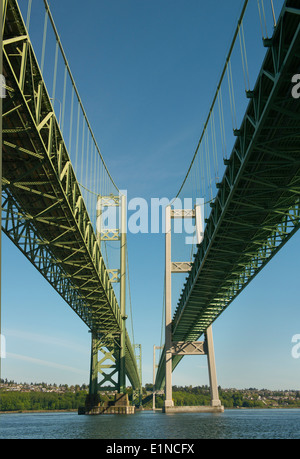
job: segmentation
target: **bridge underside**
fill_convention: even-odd
[[[3,104],[3,182],[2,205],[3,211],[2,230],[87,325],[99,339],[104,339],[108,350],[113,352],[117,360],[116,342],[120,343],[121,324],[122,320],[120,310],[82,195],[42,76],[25,26],[16,0],[8,0],[5,4],[3,47],[3,69],[6,80],[6,88],[7,96]],[[126,331],[126,355],[125,359],[126,373],[134,388],[139,388],[141,384],[133,347]]]
[[[267,53],[253,91],[247,93],[249,104],[239,131],[235,132],[236,140],[230,159],[224,163],[227,167],[222,182],[218,185],[219,191],[213,204],[210,216],[207,220],[203,243],[199,246],[191,271],[184,287],[173,319],[172,332],[174,341],[196,341],[295,233],[300,228],[300,139],[299,135],[300,121],[300,102],[292,97],[292,76],[299,71],[300,43],[300,10],[298,1],[288,0],[285,4],[272,39],[265,41]],[[156,378],[156,390],[160,389],[164,386],[165,374],[165,353],[163,351]],[[173,370],[177,366],[182,357],[177,355],[173,360]]]

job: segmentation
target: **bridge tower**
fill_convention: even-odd
[[[142,407],[142,394],[143,396],[142,387],[142,348],[141,344],[135,344],[134,346],[137,360],[139,376],[140,378],[140,387],[133,389],[132,396],[132,405]]]
[[[212,329],[211,325],[205,332],[205,341],[201,342],[185,342],[187,341],[174,342],[172,334],[172,299],[171,294],[172,278],[172,274],[179,273],[189,273],[192,267],[192,263],[186,262],[172,262],[171,253],[171,234],[172,230],[171,221],[176,218],[194,218],[196,223],[196,232],[198,246],[203,240],[203,230],[201,210],[201,205],[196,205],[193,210],[179,209],[181,210],[172,209],[170,205],[166,207],[165,230],[165,299],[166,304],[165,311],[165,394],[164,413],[182,410],[182,408],[174,407],[174,403],[172,397],[172,380],[173,356],[198,355],[207,355],[211,395],[211,407],[184,407],[185,411],[195,410],[202,411],[223,411],[219,397],[218,391]]]
[[[120,301],[121,323],[120,330],[104,334],[97,330],[92,330],[90,376],[89,395],[87,399],[87,405],[90,407],[97,407],[99,403],[99,390],[117,393],[116,399],[121,406],[129,406],[128,397],[126,393],[126,370],[125,365],[126,343],[126,242],[126,195],[121,195],[99,196],[97,208],[97,236],[98,242],[101,248],[101,242],[107,241],[114,242],[119,241],[120,245],[120,269],[108,269],[111,284],[116,283],[120,283]],[[108,218],[108,222],[113,221],[116,223],[114,228],[104,228],[103,223],[103,217],[104,209],[110,209],[114,211],[112,213],[113,219]],[[119,221],[117,225],[117,213],[119,216]],[[119,208],[119,212],[115,212],[116,208]],[[98,375],[102,375],[100,381]]]

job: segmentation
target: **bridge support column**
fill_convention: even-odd
[[[127,217],[127,212],[126,214],[127,202],[126,195],[120,195],[118,196],[98,196],[97,213],[97,237],[101,249],[101,243],[119,241],[120,243],[120,269],[114,269],[108,270],[110,277],[110,283],[120,283],[120,305],[121,317],[120,348],[118,378],[119,393],[126,393],[126,371],[125,364],[126,342],[126,321],[127,317],[126,312],[126,253]],[[103,226],[103,216],[105,209],[114,208],[119,207],[119,229],[105,228]],[[114,212],[112,219],[115,225],[117,222],[117,216]],[[108,212],[108,221],[110,216]]]
[[[127,320],[126,311],[126,226],[126,196],[122,195],[120,198],[120,204],[121,208],[120,217],[120,305],[122,322],[121,337],[120,359],[119,382],[119,389],[120,393],[126,393],[126,377],[125,360],[125,356],[126,348],[125,350],[126,330],[126,318]]]
[[[97,405],[99,400],[98,399],[98,343],[96,338],[94,334],[92,334],[91,345],[91,353],[90,372],[89,395],[88,400],[88,404],[93,406]]]
[[[213,342],[212,325],[206,331],[205,335],[206,341],[206,348],[208,364],[209,376],[210,383],[211,399],[211,407],[221,407],[221,402],[219,398],[216,370],[215,359],[215,355]]]
[[[172,344],[172,309],[171,286],[171,213],[171,206],[166,207],[165,226],[166,224],[165,231],[165,348],[166,352],[165,357],[166,364],[165,379],[165,400],[164,405],[166,408],[174,406],[172,398],[172,354],[171,350]]]
[[[161,346],[155,346],[154,344],[153,351],[153,410],[154,412],[156,408],[155,401],[156,391],[155,384],[156,374],[156,370],[158,367],[158,365],[156,365],[156,352],[157,348],[159,350],[164,348]]]
[[[166,207],[165,236],[165,332],[165,396],[164,411],[165,413],[185,411],[187,412],[216,411],[220,412],[224,410],[219,399],[216,372],[215,358],[213,342],[212,328],[211,326],[205,331],[205,342],[177,342],[173,341],[172,326],[172,314],[171,281],[172,273],[187,273],[191,270],[192,264],[188,262],[180,262],[172,263],[171,258],[171,218],[195,218],[196,222],[197,243],[201,244],[203,237],[203,231],[201,211],[201,206],[196,206],[194,210],[173,210],[169,206]],[[211,395],[211,407],[174,407],[174,403],[172,397],[172,382],[173,356],[184,356],[187,355],[207,355]]]
[[[120,269],[114,269],[108,270],[111,284],[116,282],[120,282],[120,313],[121,323],[116,332],[97,332],[97,329],[92,331],[90,381],[89,394],[87,398],[85,408],[81,410],[82,414],[103,414],[107,413],[134,414],[134,406],[129,406],[128,396],[126,392],[126,367],[125,363],[126,353],[126,272],[127,253],[126,250],[127,220],[126,207],[127,209],[126,195],[120,195],[118,196],[98,196],[97,211],[97,238],[101,250],[101,243],[116,241],[120,243]],[[113,391],[116,393],[115,398],[115,402],[111,401],[108,406],[100,402],[99,390],[106,392]],[[119,208],[119,229],[113,229],[104,227],[103,223],[107,218],[109,224],[112,220],[117,227],[117,214],[113,212],[109,213],[112,207]],[[142,387],[138,387],[139,398],[139,402],[142,403]],[[101,374],[102,378],[98,383],[98,374]]]
[[[130,406],[127,393],[121,393],[120,382],[120,337],[109,334],[99,338],[97,333],[92,333],[91,360],[89,393],[86,399],[85,406],[79,408],[78,413],[90,415],[115,414],[135,414],[135,406]],[[99,391],[107,392],[115,392],[115,399],[108,402],[101,402]],[[101,374],[102,379],[98,382],[98,374]],[[98,355],[102,352],[102,356]],[[116,376],[116,380],[112,378]]]
[[[195,218],[198,242],[200,245],[201,239],[201,234],[202,224],[200,207],[196,205],[195,210],[173,210],[171,206],[167,206],[165,212],[165,363],[166,367],[165,376],[165,408],[173,407],[174,403],[172,397],[172,361],[173,357],[172,352],[172,299],[171,291],[172,285],[172,273],[180,272],[181,273],[189,272],[191,268],[191,263],[172,263],[171,251],[171,220],[177,218]]]
[[[89,387],[89,398],[91,402],[99,400],[98,394],[101,389],[104,391],[119,391],[119,380],[112,379],[119,373],[119,356],[120,350],[118,344],[112,335],[104,337],[99,339],[96,333],[92,333],[91,348],[90,382]],[[98,374],[101,374],[102,378],[98,383]]]
[[[137,360],[139,376],[140,376],[140,386],[133,390],[132,402],[134,406],[138,406],[140,408],[142,407],[143,401],[142,379],[142,346],[139,344],[135,344],[134,347]]]
[[[210,406],[175,407],[174,405],[165,404],[164,409],[164,413],[187,412],[223,412],[224,408],[221,404],[219,397],[217,381],[214,349],[213,342],[212,327],[210,326],[205,333],[205,342],[172,342],[171,352],[172,356],[201,355],[207,355],[209,378],[210,382],[211,402]]]

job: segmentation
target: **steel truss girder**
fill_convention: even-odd
[[[22,213],[14,201],[13,197],[8,194],[4,194],[3,198],[2,219],[2,228],[4,232],[9,238],[44,277],[88,326],[89,328],[93,328],[93,317],[89,312],[84,299],[75,288],[69,277],[64,271],[61,264],[53,262],[55,258],[47,246],[41,243],[40,238],[32,224]]]

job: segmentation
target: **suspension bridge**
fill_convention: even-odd
[[[215,165],[218,166],[218,152],[223,151],[224,172],[222,179],[218,179],[219,172],[215,166],[214,185],[209,171],[206,176],[209,181],[209,194],[200,208],[205,216],[205,230],[194,251],[192,263],[171,263],[171,219],[193,217],[170,209],[166,219],[169,223],[166,232],[166,304],[165,309],[166,343],[160,358],[155,383],[156,390],[166,387],[165,411],[172,411],[172,372],[185,355],[207,355],[211,389],[212,407],[220,409],[217,384],[212,333],[212,324],[253,279],[299,229],[299,146],[297,142],[297,128],[299,124],[299,105],[292,95],[292,79],[299,69],[300,36],[299,2],[286,1],[277,20],[272,1],[273,33],[268,36],[265,4],[258,2],[263,44],[267,50],[254,87],[250,88],[244,30],[243,25],[249,2],[245,2],[208,117],[188,173],[177,197],[181,199],[189,193],[200,196],[199,188],[205,180],[205,173],[213,164],[207,152],[211,151]],[[241,51],[240,64],[245,83],[244,96],[248,101],[241,124],[237,125],[235,98],[235,87],[233,83],[232,63],[235,47]],[[181,271],[189,272],[172,319],[171,315],[171,276]],[[231,129],[235,138],[231,154],[226,154],[226,133]],[[224,113],[231,113],[231,127],[226,126]],[[228,91],[228,111],[224,111],[224,93]],[[220,119],[220,128],[217,134],[216,119]],[[196,342],[203,334],[206,339],[202,342]]]
[[[166,208],[165,299],[165,337],[155,379],[155,390],[166,389],[165,412],[174,410],[172,398],[172,373],[185,355],[207,355],[212,399],[211,410],[222,411],[218,395],[212,331],[212,324],[299,229],[300,221],[299,197],[300,167],[298,131],[300,116],[299,102],[293,91],[299,73],[300,39],[299,0],[285,0],[275,7],[273,1],[257,0],[257,23],[265,56],[256,73],[252,75],[247,54],[249,34],[245,33],[249,1],[245,1],[206,122],[187,174],[175,200]],[[87,410],[99,406],[98,391],[105,386],[121,395],[117,400],[121,412],[130,412],[128,404],[121,396],[126,393],[126,376],[132,385],[134,404],[141,404],[142,383],[141,347],[134,343],[126,235],[126,200],[112,178],[104,161],[78,91],[47,0],[38,2],[43,25],[40,55],[37,59],[32,23],[32,0],[21,6],[16,0],[4,0],[3,5],[3,72],[6,96],[3,100],[2,127],[2,230],[82,320],[91,332],[91,367]],[[194,240],[190,257],[180,261],[172,259],[172,239],[177,220],[188,219],[195,221]],[[182,290],[172,317],[172,281],[179,274],[183,275]],[[103,225],[104,214],[107,210],[115,214],[115,227],[108,228]],[[191,198],[193,205],[188,209],[180,207],[185,198]],[[52,55],[49,43],[53,43]]]
[[[137,349],[130,339],[126,326],[126,301],[127,259],[126,236],[124,228],[124,199],[110,176],[102,157],[85,112],[60,41],[48,3],[45,1],[45,20],[41,64],[37,61],[28,31],[32,1],[28,3],[27,25],[24,20],[17,2],[8,0],[4,4],[3,47],[3,74],[5,78],[7,95],[3,103],[3,167],[2,190],[2,230],[87,325],[91,331],[92,340],[89,406],[97,406],[98,388],[105,384],[122,395],[126,392],[126,375],[139,399],[141,392],[141,370],[138,366]],[[43,70],[47,60],[46,49],[47,27],[50,23],[56,49],[53,71],[52,93],[50,97],[43,75]],[[122,228],[101,229],[101,216],[104,208],[118,206]],[[118,243],[120,247],[119,269],[108,270],[106,242]],[[58,98],[56,91],[59,57],[63,64],[63,96],[58,118],[55,112],[55,103]],[[67,87],[71,94],[71,109],[68,117],[65,112]],[[72,149],[72,141],[75,149],[74,167],[68,152]],[[63,133],[68,118],[68,148]],[[119,303],[113,286],[114,282],[119,284]],[[98,374],[102,374],[102,380],[98,381]]]

